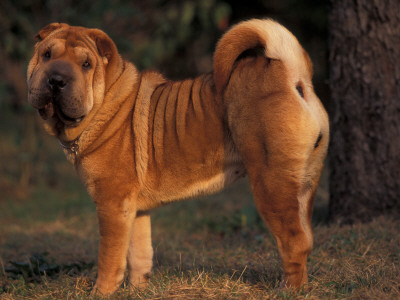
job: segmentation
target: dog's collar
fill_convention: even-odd
[[[79,146],[78,141],[80,137],[79,135],[77,138],[73,140],[68,142],[64,142],[60,140],[59,139],[59,144],[66,150],[71,157],[74,163],[76,162],[78,156]]]

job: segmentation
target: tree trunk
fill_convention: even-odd
[[[331,102],[330,106],[331,126],[330,167],[330,191],[329,216],[331,221],[347,223],[368,221],[377,215],[392,213],[399,214],[400,210],[400,0],[332,0],[330,16],[330,74]]]

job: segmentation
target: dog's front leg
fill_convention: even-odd
[[[129,282],[132,287],[144,287],[147,285],[153,263],[153,251],[151,239],[151,227],[150,216],[148,211],[143,212],[139,211],[133,223],[133,227],[130,242],[127,259],[129,274]]]
[[[97,204],[97,209],[100,232],[100,241],[98,259],[98,277],[93,292],[95,294],[108,295],[114,292],[120,285],[124,278],[124,272],[126,268],[126,258],[128,250],[132,226],[136,213],[135,209],[130,205],[114,205],[108,202],[108,205]]]

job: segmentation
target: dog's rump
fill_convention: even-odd
[[[214,56],[214,75],[217,92],[222,93],[228,82],[236,59],[245,51],[254,48],[264,48],[264,54],[266,58],[282,61],[289,74],[289,79],[295,86],[299,81],[309,79],[309,72],[312,72],[312,64],[308,55],[301,46],[295,36],[284,27],[278,23],[270,19],[253,19],[251,20],[242,22],[232,27],[221,39],[218,43]]]

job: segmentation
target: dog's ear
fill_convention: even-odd
[[[66,24],[58,23],[51,23],[40,30],[38,34],[36,34],[34,38],[35,42],[39,42],[43,40],[52,32],[64,26]]]
[[[95,41],[97,47],[98,53],[99,53],[101,57],[106,57],[108,62],[112,61],[115,56],[118,55],[118,51],[116,45],[108,35],[102,31],[98,29],[91,29],[88,34],[89,37]]]
[[[114,82],[118,79],[120,75],[123,71],[123,61],[120,56],[117,48],[115,44],[112,40],[107,34],[102,31],[98,29],[88,29],[87,33],[88,37],[94,41],[96,45],[98,54],[102,57],[103,64],[105,68],[105,90],[107,91]]]

